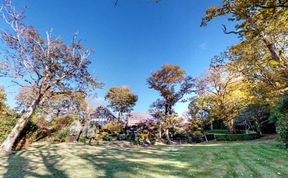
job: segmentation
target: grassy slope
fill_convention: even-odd
[[[1,156],[0,163],[0,177],[15,177],[19,178],[24,177],[59,177],[63,178],[68,177],[126,177],[166,177],[248,177],[288,177],[288,152],[280,149],[274,141],[262,141],[260,142],[248,142],[224,144],[224,143],[171,146],[158,146],[147,148],[126,148],[107,146],[91,146],[79,144],[66,144],[40,145],[21,151],[9,156]]]

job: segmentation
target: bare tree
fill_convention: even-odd
[[[86,50],[77,39],[77,34],[74,35],[70,45],[65,44],[61,39],[53,37],[50,32],[47,31],[44,38],[33,26],[24,24],[24,15],[22,11],[17,11],[13,5],[11,0],[5,0],[0,9],[1,16],[8,28],[1,31],[1,38],[7,45],[7,49],[5,52],[5,58],[1,60],[0,71],[0,76],[9,77],[12,82],[22,87],[29,87],[33,89],[33,93],[35,93],[35,97],[31,104],[24,113],[1,146],[1,151],[9,153],[11,151],[15,141],[21,132],[26,126],[30,118],[40,103],[58,94],[69,94],[75,92],[81,92],[86,93],[97,87],[101,87],[101,83],[98,83],[89,72],[87,68],[91,62],[88,58],[92,50]]]

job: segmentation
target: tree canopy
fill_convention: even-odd
[[[118,87],[112,87],[108,92],[105,97],[106,100],[108,100],[109,104],[108,106],[118,113],[119,115],[118,114],[119,120],[121,116],[122,118],[123,113],[131,112],[136,103],[138,99],[138,96],[133,93],[127,86],[122,86]]]
[[[149,88],[153,89],[159,92],[162,98],[162,99],[157,102],[159,107],[163,106],[165,114],[171,114],[173,113],[173,109],[172,107],[186,95],[191,93],[193,92],[194,80],[191,76],[185,76],[186,72],[179,67],[181,66],[169,64],[163,64],[162,69],[154,72],[151,75],[147,80],[147,82],[149,86]]]

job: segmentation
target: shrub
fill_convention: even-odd
[[[86,143],[86,138],[82,133],[79,138],[79,141],[83,143]]]
[[[107,132],[102,132],[101,131],[100,136],[105,137],[110,134]]]
[[[203,137],[204,137],[203,133],[200,131],[195,131],[194,133],[193,131],[192,140],[193,141],[197,143],[199,143],[203,141]]]
[[[124,134],[119,134],[118,136],[118,140],[126,140],[126,135]]]
[[[127,134],[126,139],[132,142],[136,140],[136,136],[134,132],[134,128],[130,128],[130,130],[127,130]]]
[[[70,132],[69,129],[65,129],[57,131],[54,135],[55,135],[54,140],[54,141],[61,142],[65,142],[66,141],[68,137]]]
[[[108,141],[112,141],[113,139],[112,135],[110,134],[106,135],[108,136],[103,137],[103,140]]]
[[[150,144],[154,145],[157,141],[158,139],[158,134],[156,134],[152,132],[148,135],[150,136],[148,137],[150,141]]]
[[[50,135],[48,134],[51,133],[47,130],[43,129],[40,129],[42,128],[38,129],[34,132],[36,133],[33,133],[32,139],[33,143],[35,140],[35,142],[40,140]]]
[[[189,140],[189,134],[183,129],[178,129],[175,133],[173,137],[173,140],[178,141],[188,142]]]
[[[108,141],[112,141],[114,137],[115,140],[115,135],[111,134],[110,134],[107,132],[101,132],[100,135],[101,136],[103,140]],[[116,137],[117,139],[117,136]]]
[[[277,126],[277,132],[279,136],[280,141],[282,144],[284,148],[288,148],[288,95],[285,95],[273,110],[272,114],[269,119],[272,121],[276,122]]]
[[[16,117],[1,116],[0,119],[0,143],[2,143],[6,138],[14,126],[15,126],[17,119]]]
[[[138,128],[135,136],[136,138],[135,137],[137,144],[141,144],[139,145],[143,144],[144,140],[145,142],[145,138],[143,130],[140,128]]]
[[[111,137],[113,141],[117,140],[119,135],[118,133],[113,133],[109,134],[109,137]]]
[[[114,120],[110,121],[106,124],[104,125],[103,125],[102,129],[105,131],[107,131],[111,133],[118,132],[116,133],[121,133],[123,130],[123,125],[122,127],[121,123],[119,123],[116,121],[112,121]]]

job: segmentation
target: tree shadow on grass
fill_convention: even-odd
[[[7,171],[3,176],[3,178],[23,178],[28,176],[39,177],[40,175],[32,171],[30,166],[29,168],[30,161],[25,158],[26,157],[20,156],[23,154],[21,153],[15,153],[17,154],[12,154],[8,156],[7,163],[8,164],[5,168],[7,169]]]
[[[49,172],[50,173],[52,174],[52,177],[67,178],[69,177],[62,171],[58,169],[57,170],[56,164],[61,160],[61,156],[58,154],[56,154],[56,150],[52,151],[51,149],[46,149],[44,150],[40,150],[40,155],[43,161],[43,163]]]
[[[174,160],[168,159],[170,153],[156,152],[147,154],[133,150],[119,150],[116,149],[112,150],[104,150],[100,152],[96,155],[87,154],[83,154],[79,155],[80,158],[89,161],[92,166],[97,170],[105,171],[103,175],[99,177],[149,177],[168,176],[185,178],[188,177],[197,177],[195,176],[204,172],[200,169],[196,170],[191,167],[188,162],[182,162],[178,160]],[[152,160],[157,158],[154,163]]]
[[[38,149],[30,150],[20,151],[13,154],[6,156],[8,157],[6,162],[8,166],[5,166],[6,172],[3,176],[3,178],[14,178],[35,177],[55,177],[68,178],[68,176],[62,171],[57,169],[57,168],[56,164],[61,160],[61,156],[57,154],[55,150],[50,149],[43,145],[43,146],[36,148]],[[49,173],[44,175],[37,173],[37,169],[43,167],[44,164],[44,166],[48,172]],[[29,155],[34,157],[39,158],[39,160],[33,160],[29,159]],[[23,154],[26,153],[26,155]]]

